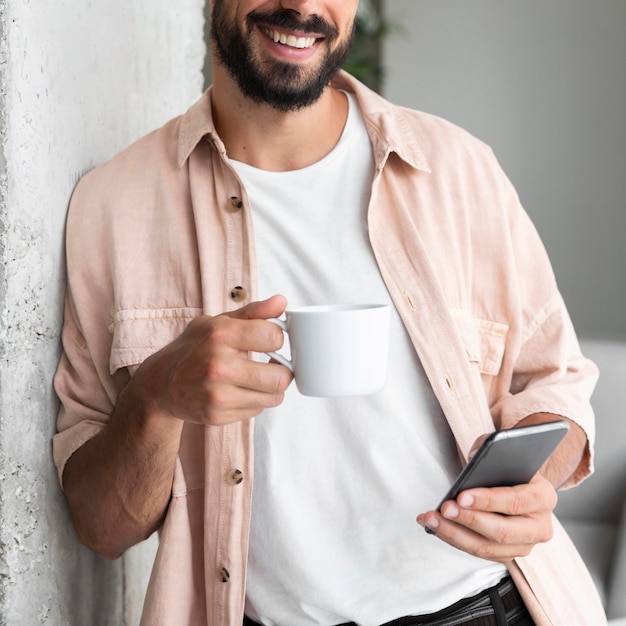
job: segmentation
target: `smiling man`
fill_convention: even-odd
[[[588,573],[552,513],[558,487],[575,485],[590,473],[594,424],[589,399],[597,375],[595,366],[583,357],[540,240],[488,147],[447,121],[391,104],[339,70],[350,49],[358,4],[357,0],[213,0],[212,9],[214,84],[189,110],[88,174],[78,185],[71,202],[67,230],[67,291],[62,356],[54,384],[62,402],[53,452],[80,541],[106,558],[114,558],[158,529],[160,541],[142,617],[144,626],[193,626],[385,624],[599,626],[606,620]],[[286,367],[258,356],[282,348],[283,334],[269,319],[284,313],[288,296],[291,305],[377,301],[392,305],[390,369],[387,388],[371,397],[310,399],[299,394]],[[479,439],[495,429],[553,420],[557,415],[570,422],[569,434],[531,483],[509,488],[470,490],[433,511]]]
[[[238,3],[217,2],[212,17],[211,30],[220,65],[226,68],[242,93],[258,104],[268,104],[284,112],[292,111],[315,103],[321,96],[329,82],[346,59],[349,53],[354,33],[354,21],[343,33],[341,37],[337,26],[314,14],[301,19],[299,15],[288,9],[273,11],[260,8],[247,14],[242,24],[234,13]],[[340,4],[341,12],[349,16],[353,14],[354,2]]]

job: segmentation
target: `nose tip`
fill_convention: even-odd
[[[318,4],[311,0],[280,0],[280,5],[283,9],[292,11],[300,16],[305,15],[313,15],[313,5]]]

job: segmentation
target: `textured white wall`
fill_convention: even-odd
[[[392,100],[445,117],[468,129],[491,145],[514,183],[551,256],[560,286],[579,333],[588,337],[626,340],[626,125],[625,120],[626,104],[626,2],[621,0],[387,0],[385,8],[388,18],[403,30],[385,41],[386,93]]]
[[[201,93],[203,56],[203,0],[178,0],[174,5],[164,0],[104,0],[41,2],[33,0],[0,0],[0,624],[110,625],[133,624],[138,621],[145,571],[143,550],[135,550],[118,562],[106,563],[76,543],[51,459],[51,442],[57,404],[50,384],[58,358],[63,286],[63,233],[65,214],[71,192],[80,175],[143,134],[184,110]]]

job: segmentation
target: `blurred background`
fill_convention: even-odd
[[[626,37],[626,4],[620,0],[491,0],[391,0],[385,3],[383,16],[389,25],[389,35],[383,38],[383,93],[393,101],[433,113],[455,122],[491,145],[538,229],[550,255],[560,287],[579,334],[586,337],[626,340]]]

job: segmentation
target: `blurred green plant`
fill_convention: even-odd
[[[381,92],[383,86],[384,72],[382,61],[382,39],[395,31],[394,27],[384,19],[382,6],[384,0],[361,0],[357,17],[355,38],[353,47],[349,57],[343,67],[347,71],[377,92]]]

